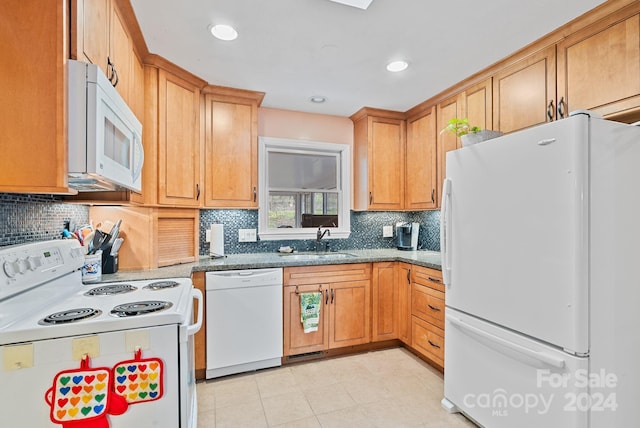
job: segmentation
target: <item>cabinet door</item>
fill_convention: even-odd
[[[412,316],[411,311],[411,264],[399,263],[397,273],[398,295],[398,337],[404,344],[411,345],[411,320]]]
[[[329,334],[329,348],[335,348],[363,344],[370,342],[370,283],[367,279],[366,281],[359,281],[336,283],[329,284],[330,289],[329,304],[330,317]]]
[[[289,286],[284,286],[284,296],[283,309],[284,313],[283,338],[283,355],[286,356],[326,350],[328,346],[329,316],[329,289],[319,284],[313,284],[311,285]],[[301,318],[300,293],[310,293],[312,292],[322,292],[323,294],[318,330],[314,332],[305,333],[302,325]]]
[[[205,205],[209,207],[242,208],[254,208],[258,207],[257,194],[257,103],[253,100],[245,100],[206,95],[206,114],[205,135],[206,143],[206,196]]]
[[[412,319],[412,347],[440,366],[444,368],[444,331],[441,329],[417,317],[415,315]]]
[[[483,129],[493,129],[492,105],[493,96],[492,89],[492,79],[490,78],[483,82],[467,89],[463,92],[461,101],[462,105],[462,116],[467,118],[469,122],[472,126],[477,126]]]
[[[369,173],[368,180],[369,186],[369,209],[382,210],[399,210],[403,208],[404,194],[404,178],[405,140],[404,121],[392,119],[369,117],[369,138],[368,151]]]
[[[116,83],[116,89],[128,105],[132,105],[131,101],[130,90],[132,86],[133,66],[133,52],[132,43],[119,10],[115,4],[113,4],[110,25],[110,42],[109,57],[116,75],[114,83]]]
[[[556,78],[556,63],[555,46],[551,46],[518,62],[513,65],[502,70],[493,77],[493,120],[495,129],[507,133],[555,120]]]
[[[158,108],[159,114],[158,143],[159,147],[158,166],[158,203],[167,205],[190,206],[199,206],[200,188],[201,177],[200,172],[201,146],[199,128],[199,89],[187,82],[163,70],[159,70]]]
[[[406,164],[406,183],[404,208],[408,210],[433,209],[437,208],[437,168],[436,147],[437,143],[436,118],[435,105],[424,116],[407,121]]]
[[[78,15],[76,24],[79,31],[77,35],[79,48],[84,56],[84,59],[77,55],[77,60],[84,60],[99,66],[103,73],[107,74],[107,58],[109,55],[110,31],[111,0],[77,0],[77,11]]]
[[[614,16],[570,36],[558,44],[558,97],[562,103],[559,107],[565,116],[571,111],[579,109],[592,109],[604,115],[611,115],[640,105],[640,15],[636,15],[612,24],[613,19],[620,19],[618,13]]]
[[[437,139],[438,173],[437,190],[437,195],[438,207],[441,200],[442,187],[446,173],[446,152],[462,147],[459,138],[449,132],[442,133],[438,132]],[[437,106],[437,129],[440,130],[444,129],[450,120],[456,118],[462,118],[462,111],[461,104],[459,100],[459,95],[448,100],[444,101]]]
[[[69,51],[67,37],[68,3],[61,0],[40,2],[13,0],[0,1],[0,14],[2,21],[0,28],[0,51],[3,59],[0,64],[0,91],[3,101],[0,105],[1,136],[0,143],[0,192],[51,193],[67,193],[67,131],[66,127],[67,105],[67,86],[65,64]]]
[[[411,296],[412,314],[432,324],[441,329],[444,329],[444,314],[445,310],[444,297],[444,293],[422,285],[413,283],[412,287]]]
[[[398,312],[399,300],[397,277],[397,262],[381,262],[373,264],[372,275],[372,305],[373,309],[372,318],[372,341],[378,341],[389,340],[397,338]]]

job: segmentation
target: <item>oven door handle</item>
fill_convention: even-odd
[[[191,294],[192,298],[198,301],[197,317],[195,323],[188,326],[186,332],[188,336],[193,335],[199,331],[202,325],[203,315],[203,308],[204,304],[202,292],[198,288],[193,288]]]

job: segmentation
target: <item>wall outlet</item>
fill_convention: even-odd
[[[211,243],[211,230],[209,229],[208,228],[205,232],[205,242],[209,243],[210,241]]]
[[[256,242],[257,240],[257,233],[256,229],[239,229],[238,232],[238,241],[241,242]]]
[[[387,238],[389,237],[393,237],[393,227],[391,226],[383,226],[383,237]]]

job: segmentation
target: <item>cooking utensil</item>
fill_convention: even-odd
[[[124,238],[117,238],[111,248],[110,256],[117,256],[118,254],[119,249],[121,246],[124,240]]]
[[[119,233],[119,231],[122,221],[123,220],[119,219],[112,228],[109,234],[110,236],[108,243],[112,247],[118,237]]]

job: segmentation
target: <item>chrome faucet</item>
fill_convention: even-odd
[[[330,236],[330,231],[329,229],[325,229],[323,232],[321,229],[322,226],[319,226],[317,232],[317,237],[316,241],[319,242],[323,239],[322,238],[326,235]]]
[[[328,242],[325,243],[321,242],[325,235],[331,236],[330,231],[328,228],[323,231],[321,230],[322,226],[320,226],[317,231],[316,240],[316,251],[320,251],[320,248],[323,247],[323,250],[326,251],[328,250]]]

